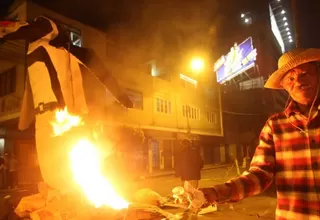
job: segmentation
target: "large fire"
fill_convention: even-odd
[[[69,155],[73,177],[76,182],[80,187],[90,202],[92,202],[97,208],[105,205],[117,210],[129,207],[129,203],[119,196],[105,176],[102,173],[103,155],[97,146],[92,143],[88,138],[79,138],[75,145],[73,146]],[[52,123],[54,135],[61,135],[72,128],[83,125],[81,117],[69,114],[67,108],[63,110],[57,110],[56,115],[56,121]]]

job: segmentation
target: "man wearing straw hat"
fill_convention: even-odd
[[[200,189],[204,194],[208,203],[213,203],[236,202],[246,197],[255,195],[267,189],[275,179],[277,194],[277,200],[276,219],[281,220],[293,219],[298,220],[305,219],[320,220],[320,116],[319,112],[320,106],[320,101],[318,95],[320,86],[319,81],[319,67],[317,62],[320,62],[320,49],[295,49],[282,55],[279,60],[278,65],[278,70],[273,73],[266,82],[265,87],[271,89],[284,89],[289,93],[290,98],[284,111],[271,116],[267,121],[260,134],[260,139],[250,166],[250,170],[245,172],[240,176],[230,180],[222,184],[207,188]]]

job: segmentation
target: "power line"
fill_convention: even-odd
[[[220,112],[221,111],[223,113],[236,115],[249,116],[266,116],[271,114],[269,113],[251,113],[239,112],[224,110],[221,108],[222,109],[218,108],[211,108],[211,107],[208,109]]]
[[[264,113],[244,113],[229,111],[221,110],[221,112],[228,114],[238,115],[247,116],[263,116],[268,115],[270,114]]]

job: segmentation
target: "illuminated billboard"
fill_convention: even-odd
[[[240,44],[235,43],[227,55],[223,55],[220,59],[215,62],[214,66],[214,70],[216,73],[218,83],[223,83],[235,77],[249,69],[254,67],[257,54],[257,50],[253,46],[252,38],[250,37],[244,41]]]

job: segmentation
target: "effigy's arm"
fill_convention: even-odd
[[[118,83],[111,73],[105,66],[101,60],[92,49],[74,46],[75,45],[70,45],[70,52],[75,56],[82,62],[94,73],[97,78],[110,92],[120,104],[127,108],[132,108],[133,104],[126,94],[120,87]]]
[[[23,130],[27,129],[34,120],[35,118],[34,109],[33,105],[34,105],[32,93],[30,84],[29,77],[27,77],[25,85],[25,92],[24,92],[21,106],[20,115],[18,126],[19,130]]]
[[[91,70],[91,71],[102,84],[114,97],[120,104],[127,108],[132,108],[133,104],[126,94],[120,87],[118,83],[109,70],[106,68],[101,60],[92,49],[75,46],[71,44],[70,39],[66,31],[61,26],[57,25],[59,31],[58,35],[50,41],[50,45],[57,47],[63,47],[76,57]],[[25,40],[29,42],[33,42],[50,33],[53,29],[48,19],[44,17],[40,17],[28,23],[17,21],[0,21],[0,39],[5,40]]]
[[[29,42],[32,42],[39,39],[44,36],[48,33],[52,31],[52,28],[49,22],[45,19],[41,17],[39,17],[39,18],[33,21],[28,22],[18,21],[11,21],[7,20],[3,21],[0,21],[0,39],[2,38],[3,41],[10,40],[25,40]]]

